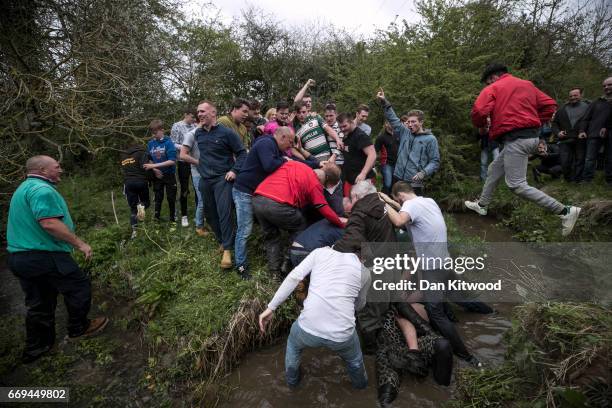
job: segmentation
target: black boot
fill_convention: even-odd
[[[398,390],[390,384],[384,384],[378,388],[378,399],[381,407],[386,408],[384,407],[389,407],[391,403],[395,400],[398,394]]]
[[[291,260],[288,254],[285,257],[281,266],[281,273],[283,277],[286,277],[291,271],[293,267]]]

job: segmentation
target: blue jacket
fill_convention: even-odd
[[[168,136],[164,136],[161,140],[153,139],[148,142],[147,149],[149,156],[154,163],[161,163],[171,159],[176,162],[177,156],[175,145]],[[176,165],[164,167],[158,169],[165,175],[168,174],[175,174]]]
[[[202,177],[206,179],[216,178],[224,175],[231,170],[238,175],[247,155],[246,151],[238,134],[229,128],[216,124],[208,131],[201,127],[196,130],[195,136],[200,154],[198,169]]]
[[[240,191],[252,195],[257,186],[270,174],[280,167],[286,161],[275,140],[271,135],[263,135],[256,138],[237,177],[233,187]]]
[[[408,182],[412,182],[412,178],[416,173],[420,171],[424,172],[427,178],[431,177],[439,168],[440,158],[438,145],[436,137],[428,130],[416,135],[403,125],[388,102],[383,105],[385,117],[392,127],[395,133],[400,135],[400,142],[398,150],[398,154],[393,176],[397,178]]]

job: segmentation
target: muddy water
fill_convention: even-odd
[[[341,359],[325,349],[305,350],[302,359],[302,382],[296,390],[291,390],[285,385],[284,374],[284,356],[286,340],[277,344],[247,355],[228,379],[232,387],[229,398],[221,406],[228,407],[243,406],[264,408],[289,407],[295,408],[304,407],[370,407],[377,406],[375,364],[373,356],[364,356],[370,385],[364,390],[355,390],[351,387]],[[504,334],[511,325],[509,319],[512,307],[508,304],[491,304],[498,312],[493,315],[468,314],[455,308],[456,314],[460,321],[457,325],[469,349],[485,364],[493,366],[502,363],[505,350],[502,340]],[[447,387],[437,385],[430,376],[422,381],[409,376],[404,376],[398,397],[393,404],[397,407],[438,407],[448,400],[455,391],[454,385]],[[506,242],[511,240],[510,234],[506,231],[495,228],[492,219],[469,214],[457,214],[455,218],[462,231],[467,234],[476,235],[490,242]],[[465,363],[455,360],[455,369]]]

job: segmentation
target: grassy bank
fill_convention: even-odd
[[[464,407],[606,407],[612,399],[612,388],[610,383],[612,316],[609,309],[595,305],[566,303],[532,304],[516,307],[512,329],[505,335],[509,347],[503,365],[482,371],[462,370],[458,377],[458,396],[452,405]]]

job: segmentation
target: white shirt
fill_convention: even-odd
[[[299,282],[310,273],[310,282],[308,290],[308,295],[304,302],[304,307],[298,319],[298,323],[303,330],[315,336],[336,342],[343,342],[349,340],[355,329],[355,311],[361,309],[365,304],[370,278],[370,274],[367,268],[363,267],[357,255],[350,253],[341,253],[328,247],[313,250],[286,278],[267,307],[274,311],[293,291]]]
[[[419,196],[415,198],[404,202],[400,211],[406,213],[410,216],[411,222],[406,226],[411,229],[412,239],[417,256],[423,256],[429,258],[439,258],[443,259],[449,257],[447,243],[447,228],[442,213],[436,202],[433,199]],[[429,267],[424,267],[425,270],[436,269],[441,269],[433,266],[433,261]]]
[[[197,142],[195,139],[195,134],[197,127],[190,131],[185,134],[182,143],[183,146],[187,146],[190,149],[189,154],[192,157],[197,160],[199,160],[199,150]],[[191,164],[191,169],[192,175],[198,176],[199,174],[198,170],[196,165]]]

